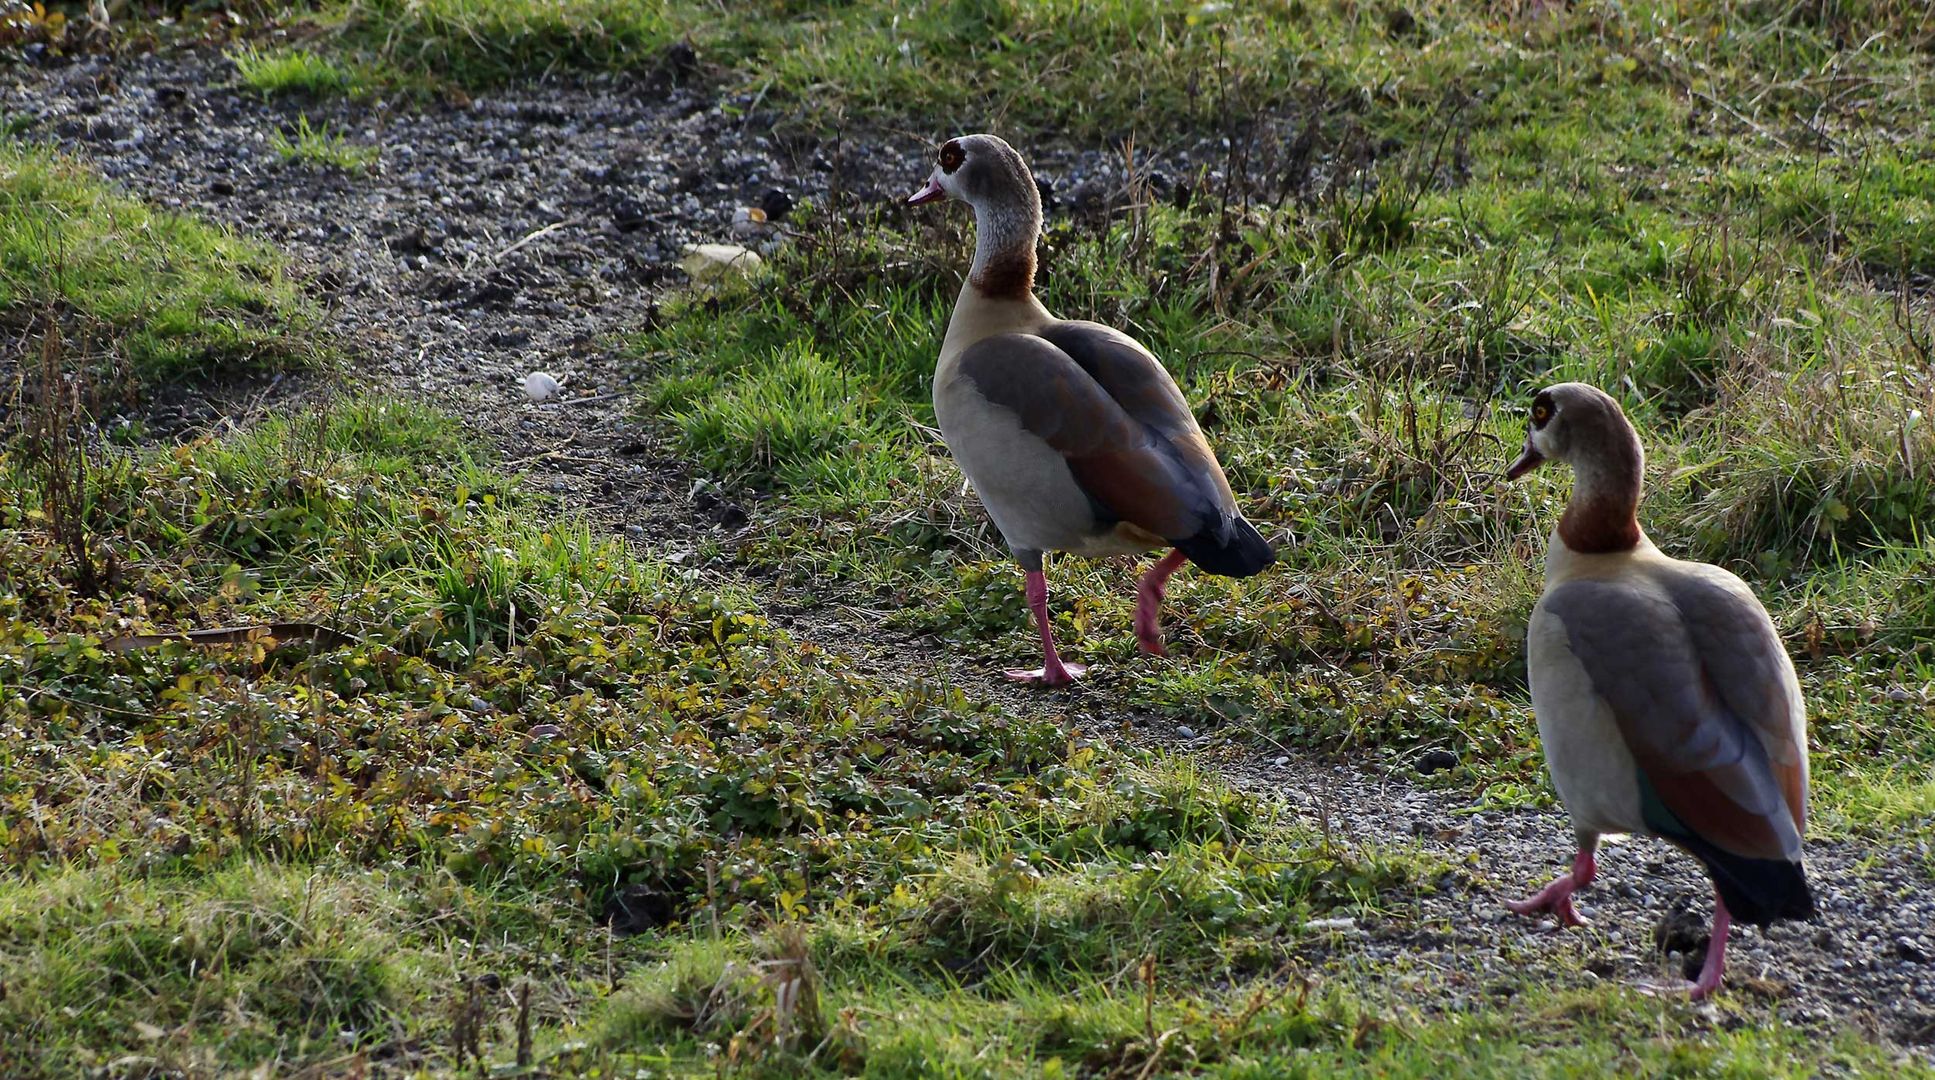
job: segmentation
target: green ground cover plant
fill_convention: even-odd
[[[376,163],[380,152],[377,148],[350,143],[342,133],[329,130],[326,125],[313,127],[306,115],[300,115],[292,130],[275,132],[270,141],[271,148],[286,162],[332,167],[347,171],[366,170]]]

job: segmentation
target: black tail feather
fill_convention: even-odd
[[[1801,863],[1780,859],[1759,859],[1735,855],[1703,842],[1688,843],[1682,842],[1705,865],[1723,901],[1736,921],[1763,927],[1779,919],[1811,919],[1816,913],[1815,903]]]
[[[1204,571],[1221,576],[1245,577],[1257,574],[1275,562],[1275,550],[1254,526],[1240,516],[1233,516],[1191,537],[1171,540],[1175,547]]]

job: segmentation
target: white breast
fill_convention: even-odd
[[[1611,709],[1595,690],[1588,674],[1572,653],[1564,625],[1540,604],[1534,611],[1528,633],[1528,673],[1537,724],[1550,774],[1577,831],[1612,833],[1645,832],[1639,798],[1636,764],[1618,729]]]

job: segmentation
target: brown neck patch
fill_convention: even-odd
[[[1631,550],[1637,546],[1642,534],[1636,519],[1636,499],[1625,499],[1602,494],[1572,500],[1560,522],[1557,531],[1568,549],[1583,554],[1599,554]]]
[[[1017,250],[998,254],[989,258],[986,264],[969,280],[979,294],[988,299],[1022,300],[1032,293],[1035,265],[1033,250]]]
[[[1568,548],[1579,553],[1609,553],[1630,550],[1637,546],[1642,534],[1636,516],[1642,490],[1644,455],[1636,435],[1622,418],[1597,438],[1586,437],[1587,452],[1579,456],[1590,465],[1575,465],[1575,484],[1571,498],[1557,530]]]

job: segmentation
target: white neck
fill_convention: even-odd
[[[1032,271],[1035,261],[1035,248],[1041,228],[1040,213],[1025,205],[981,203],[974,204],[976,224],[976,250],[969,274],[969,280],[976,280],[996,262],[1024,259]]]
[[[1039,210],[1026,202],[976,203],[976,248],[973,262],[958,297],[942,347],[943,360],[983,338],[1002,333],[1031,331],[1055,320],[1034,295],[1032,287],[1036,240],[1040,230]]]

